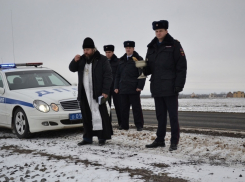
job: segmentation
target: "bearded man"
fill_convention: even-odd
[[[78,72],[78,82],[79,80],[78,89],[78,100],[80,104],[84,129],[83,141],[77,144],[80,146],[94,143],[93,142],[93,136],[97,136],[99,140],[99,144],[100,146],[105,144],[106,140],[111,139],[111,135],[113,134],[111,122],[110,117],[110,112],[106,104],[106,102],[100,105],[98,102],[98,97],[103,96],[106,100],[110,92],[110,88],[112,83],[112,73],[110,65],[107,58],[101,54],[95,47],[93,40],[88,37],[84,39],[83,48],[84,54],[81,56],[77,54],[71,62],[69,66],[70,71],[74,72]]]

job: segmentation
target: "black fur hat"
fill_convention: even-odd
[[[114,45],[105,45],[104,48],[105,53],[106,51],[110,51],[114,52]]]
[[[167,20],[162,20],[158,21],[154,21],[152,24],[153,30],[160,29],[168,29],[169,24]]]
[[[124,43],[124,47],[135,47],[135,42],[133,41],[125,41]]]
[[[83,46],[82,44],[83,49],[88,48],[95,48],[95,46],[93,40],[89,37],[88,37],[84,39]]]

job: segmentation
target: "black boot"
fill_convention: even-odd
[[[92,142],[88,142],[84,140],[83,141],[78,143],[77,145],[80,146],[85,145],[92,144]]]
[[[126,130],[126,131],[130,129],[128,127],[127,129],[122,127],[121,125],[119,128],[119,130]]]
[[[145,146],[147,148],[152,148],[161,147],[165,147],[165,142],[160,142],[154,141],[153,143]]]
[[[137,127],[137,131],[142,131],[144,129],[141,127]]]
[[[107,141],[103,140],[99,140],[99,146],[101,146],[105,145],[105,142]]]
[[[121,130],[122,130],[122,128],[120,124],[118,129]]]
[[[177,144],[171,144],[169,150],[170,151],[177,150]]]

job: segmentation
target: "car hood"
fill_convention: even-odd
[[[46,87],[32,88],[28,89],[14,90],[13,92],[23,95],[27,96],[34,101],[35,100],[41,100],[47,103],[48,104],[54,103],[59,104],[59,101],[64,100],[76,100],[78,94],[77,87],[73,86],[64,86],[58,87],[60,86],[57,86],[53,87]]]

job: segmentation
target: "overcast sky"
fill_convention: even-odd
[[[147,44],[155,37],[151,22],[161,20],[169,20],[169,33],[176,39],[180,41],[186,54],[188,67],[187,74],[187,81],[183,93],[203,93],[236,91],[240,90],[245,91],[245,17],[245,0],[184,0],[167,1],[161,0],[86,0],[88,1],[77,0],[0,0],[0,54],[1,62],[6,63],[14,63],[11,21],[11,11],[12,11],[15,63],[30,62],[43,62],[44,66],[53,69],[65,77],[72,83],[77,83],[77,74],[69,72],[68,66],[70,62],[76,54],[83,54],[82,45],[84,38],[91,37],[99,51],[104,55],[103,45],[110,44],[115,45],[115,53],[119,58],[125,53],[123,42],[126,40],[132,40],[136,42],[135,50],[144,58],[147,50]],[[150,94],[149,87],[149,81],[147,81],[145,88],[142,94]]]

